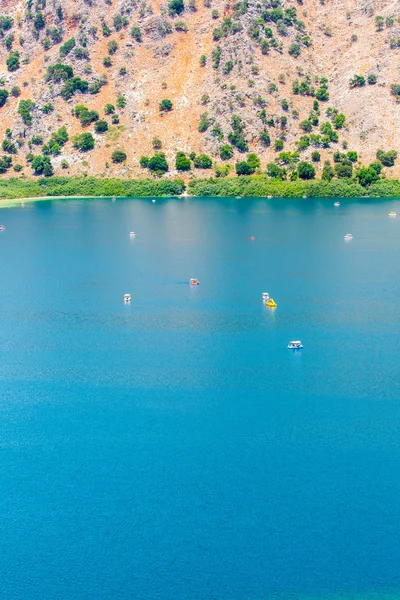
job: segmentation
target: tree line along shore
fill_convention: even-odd
[[[285,181],[272,179],[264,174],[231,178],[192,179],[187,185],[182,179],[128,179],[84,177],[79,178],[63,177],[53,177],[33,179],[12,178],[0,180],[0,199],[7,200],[29,198],[56,197],[92,197],[96,196],[149,197],[179,196],[183,194],[208,197],[212,196],[235,197],[239,196],[248,197],[359,197],[400,197],[400,180],[382,179],[365,187],[352,180],[338,180],[326,181],[318,179],[306,181]]]

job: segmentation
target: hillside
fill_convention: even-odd
[[[312,161],[319,175],[326,159],[340,161],[349,150],[358,153],[343,163],[342,176],[346,176],[346,162],[368,164],[376,159],[377,150],[399,150],[400,103],[396,103],[400,80],[400,0],[277,0],[226,2],[219,0],[172,0],[163,4],[157,0],[24,0],[2,0],[0,12],[0,70],[3,84],[0,88],[0,142],[4,143],[0,168],[6,176],[19,174],[46,173],[46,162],[51,164],[55,174],[133,177],[148,175],[148,169],[140,165],[141,156],[151,157],[155,151],[164,152],[170,168],[166,176],[175,176],[175,152],[208,154],[217,165],[236,164],[250,152],[258,154],[263,171],[270,162],[289,171],[298,160]],[[191,162],[184,178],[212,175],[211,168],[196,169]],[[94,149],[87,137],[82,140],[83,150],[74,147],[73,135],[92,133]],[[400,176],[400,167],[385,159],[387,177]],[[33,158],[42,155],[48,158],[42,163]],[[111,157],[116,149],[126,152],[118,156]]]

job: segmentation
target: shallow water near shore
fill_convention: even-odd
[[[350,600],[394,600],[400,597],[400,478],[399,278],[400,218],[389,218],[389,211],[400,213],[400,200],[340,200],[340,208],[333,207],[334,199],[159,199],[43,201],[1,211],[0,243],[0,412],[0,469],[1,477],[0,598],[14,599],[187,600]],[[263,306],[260,294],[267,290],[279,305],[273,310]],[[286,348],[289,339],[301,339],[305,350],[293,353]],[[198,277],[201,286],[188,286],[190,277]],[[133,297],[129,306],[121,301],[128,291]],[[348,232],[354,236],[347,244],[342,237]]]

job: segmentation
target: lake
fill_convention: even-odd
[[[400,340],[400,217],[389,218],[389,211],[400,211],[400,201],[343,199],[336,209],[332,199],[168,199],[43,201],[0,210],[0,221],[7,229],[0,233],[0,415],[0,597],[9,600],[193,600],[394,599],[400,597]],[[263,305],[261,296],[267,290],[279,305],[274,310]],[[292,339],[304,342],[303,351],[289,351],[286,344]],[[191,276],[200,279],[200,286],[187,285]],[[131,304],[122,303],[125,292],[133,295]]]

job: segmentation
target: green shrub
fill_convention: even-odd
[[[51,161],[48,156],[35,156],[31,162],[31,166],[33,170],[35,175],[43,175],[46,177],[51,177],[54,173]]]
[[[72,78],[74,74],[71,66],[61,63],[57,63],[48,67],[45,77],[45,81],[47,82],[51,81],[55,83],[58,83],[62,81],[66,81]]]
[[[31,139],[31,143],[34,145],[42,145],[43,143],[43,137],[40,135],[33,135]]]
[[[142,35],[140,27],[136,26],[133,26],[130,31],[131,36],[139,43],[143,42],[142,41]]]
[[[356,163],[358,159],[358,153],[355,151],[348,151],[346,156],[348,160],[349,160],[353,163]]]
[[[284,146],[284,144],[282,140],[277,139],[274,143],[274,150],[277,152],[282,150]]]
[[[195,167],[201,169],[208,169],[212,167],[212,160],[208,155],[204,154],[199,154],[201,155],[196,156],[193,162]]]
[[[301,54],[301,49],[299,44],[297,43],[292,43],[289,47],[288,51],[290,55],[296,58],[297,57]]]
[[[201,55],[199,60],[200,64],[201,67],[205,67],[206,63],[206,57],[203,53],[203,55]]]
[[[19,59],[20,56],[18,51],[11,51],[6,61],[6,63],[8,71],[13,72],[19,69],[20,68],[20,64]]]
[[[161,174],[169,170],[168,164],[166,160],[165,153],[159,152],[154,154],[154,156],[150,158],[148,162],[148,166],[149,170],[153,171],[153,172]]]
[[[152,141],[152,145],[154,149],[158,150],[161,149],[162,145],[162,141],[158,138],[154,138]]]
[[[119,94],[117,97],[116,102],[116,106],[121,109],[125,108],[127,101],[126,97],[122,94]]]
[[[308,133],[312,131],[312,125],[310,121],[310,120],[306,119],[308,120],[304,120],[299,123],[299,127],[305,132],[309,132]]]
[[[142,168],[148,168],[150,158],[146,156],[141,156],[139,163]]]
[[[353,167],[351,162],[349,161],[345,161],[347,162],[340,162],[336,164],[334,169],[335,173],[338,178],[351,178],[353,174]]]
[[[104,133],[108,130],[108,125],[107,121],[103,120],[98,120],[95,124],[95,132],[99,134]]]
[[[112,64],[112,60],[110,56],[105,56],[103,59],[103,66],[107,68],[111,67],[113,63]]]
[[[340,129],[344,126],[346,119],[345,115],[343,113],[339,113],[334,116],[333,121],[334,126],[336,129]]]
[[[263,146],[268,147],[269,147],[271,143],[271,139],[269,134],[265,131],[261,131],[259,134],[259,138]]]
[[[220,156],[222,160],[228,160],[233,157],[234,153],[232,146],[228,144],[225,144],[220,147]]]
[[[312,164],[304,161],[303,161],[298,164],[298,168],[297,170],[299,179],[308,180],[316,178],[315,177],[315,169]]]
[[[396,102],[400,100],[400,84],[392,84],[391,87],[391,94],[396,98]]]
[[[116,42],[117,41],[113,39],[109,41],[107,45],[108,53],[111,55],[115,54],[117,52],[118,48],[118,43]]]
[[[104,111],[105,115],[109,115],[114,113],[115,112],[115,108],[113,104],[107,103],[104,108]]]
[[[184,10],[185,6],[183,0],[170,0],[168,3],[168,7],[170,15],[174,15],[181,14]]]
[[[113,114],[111,118],[112,124],[114,124],[114,125],[119,123],[120,122],[119,117],[117,114]]]
[[[311,155],[312,162],[320,162],[321,158],[320,152],[316,151],[313,151]]]
[[[3,88],[1,88],[0,91],[0,107],[3,107],[5,104],[7,100],[9,95],[8,91]]]
[[[176,155],[175,165],[177,170],[182,171],[187,171],[191,169],[191,163],[190,159],[186,156],[184,152],[177,152]]]
[[[200,132],[204,132],[210,127],[211,123],[211,121],[209,117],[208,116],[207,112],[203,112],[200,117],[200,121],[198,127],[198,131]]]
[[[73,136],[72,141],[75,148],[85,152],[94,149],[94,139],[92,133],[83,133]]]
[[[21,92],[20,88],[17,86],[12,86],[10,93],[11,95],[12,96],[16,98],[20,96]]]
[[[73,37],[68,40],[61,46],[59,52],[61,57],[64,57],[68,55],[71,50],[75,47],[75,38]]]
[[[367,81],[369,85],[373,85],[376,84],[377,80],[377,76],[374,74],[369,74],[367,77]]]
[[[10,154],[15,154],[17,153],[17,149],[14,143],[10,140],[6,138],[7,139],[4,139],[2,143],[2,150]]]
[[[283,177],[284,171],[279,166],[274,163],[268,163],[267,166],[267,175],[272,178],[277,179],[282,179]]]
[[[21,100],[19,101],[18,110],[19,115],[21,116],[24,124],[28,126],[32,125],[32,116],[31,112],[35,107],[35,103],[32,101],[28,99],[29,100]]]
[[[221,47],[220,46],[216,46],[213,50],[212,52],[213,66],[214,69],[218,69],[220,62],[222,51]]]
[[[376,154],[378,160],[385,166],[389,167],[393,166],[397,157],[397,151],[393,150],[387,151],[386,152],[380,149],[379,149]]]
[[[363,76],[355,74],[349,83],[350,87],[350,88],[361,87],[365,86],[365,79]]]
[[[114,163],[121,163],[126,161],[127,157],[127,155],[125,151],[116,149],[113,153],[112,152],[111,158]]]
[[[236,162],[235,169],[238,176],[245,175],[250,175],[254,172],[251,168],[247,161],[242,161],[237,163]]]
[[[21,172],[23,170],[23,166],[20,164],[15,164],[13,167],[14,171],[17,172]]]
[[[316,95],[317,100],[322,101],[328,101],[329,99],[329,93],[326,87],[319,87],[316,92],[315,97]]]
[[[0,174],[4,174],[10,167],[12,163],[12,158],[8,156],[4,155],[5,156],[0,157]]]
[[[173,105],[170,99],[163,99],[159,104],[159,108],[160,112],[164,113],[172,110]]]
[[[355,175],[355,179],[364,187],[366,187],[379,180],[379,175],[375,169],[371,167],[362,167],[357,171]]]
[[[76,91],[83,93],[87,93],[89,85],[87,81],[83,80],[78,77],[72,77],[74,78],[68,79],[63,87],[60,91],[60,95],[62,96],[64,100],[68,100],[73,97]]]

